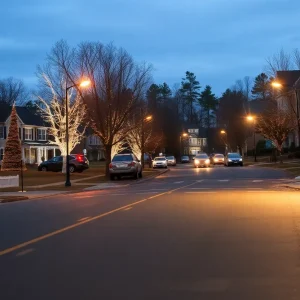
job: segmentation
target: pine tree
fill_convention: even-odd
[[[267,100],[270,95],[270,78],[264,73],[262,73],[256,77],[254,83],[254,85],[252,89],[252,94],[254,99],[258,99]]]
[[[193,122],[194,108],[194,104],[199,97],[200,95],[199,91],[201,87],[199,81],[196,80],[196,76],[191,72],[187,71],[186,73],[186,77],[182,79],[181,86],[181,91],[185,97],[186,103],[189,107],[189,113],[188,120],[191,124]]]
[[[18,121],[15,105],[13,105],[10,118],[10,124],[9,131],[6,143],[1,169],[3,171],[17,171],[21,170],[21,166],[22,154],[21,144],[19,136]],[[24,164],[23,165],[23,170],[27,169],[26,168]]]
[[[201,92],[199,100],[199,103],[205,115],[204,119],[205,121],[205,126],[208,128],[210,128],[212,122],[211,121],[212,118],[214,117],[213,114],[215,111],[217,107],[218,101],[215,95],[215,94],[212,93],[212,90],[210,86],[208,84],[205,88],[205,90]]]

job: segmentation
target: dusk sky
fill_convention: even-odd
[[[57,40],[64,39],[74,46],[81,41],[99,41],[106,43],[113,41],[116,46],[122,46],[138,61],[146,61],[154,65],[153,77],[156,83],[167,82],[172,88],[175,83],[179,83],[187,70],[194,72],[202,87],[208,84],[212,86],[215,93],[219,95],[227,88],[233,85],[235,81],[247,75],[253,77],[264,70],[267,58],[283,48],[290,53],[295,48],[300,48],[300,0],[294,0],[173,0],[119,0],[99,1],[55,0],[49,1],[27,0],[7,0],[1,4],[0,33],[0,78],[12,76],[23,80],[28,87],[34,88],[37,81],[35,74],[37,64],[43,64],[47,53]]]

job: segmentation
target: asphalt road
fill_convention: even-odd
[[[0,205],[0,299],[137,299],[239,299],[279,299],[300,299],[300,201],[299,192],[286,190],[280,185],[289,179],[285,173],[279,170],[251,167],[195,169],[186,165],[173,168],[167,173],[152,180],[105,191],[95,191]]]

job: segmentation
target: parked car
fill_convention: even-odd
[[[243,160],[240,154],[238,153],[228,153],[225,157],[224,161],[224,165],[227,166],[236,165],[243,166]]]
[[[214,165],[222,164],[223,166],[224,162],[224,155],[222,154],[212,154],[210,157],[210,163]]]
[[[162,156],[158,157],[155,157],[153,161],[153,168],[167,168],[168,166],[168,162],[166,158],[167,157],[163,157]]]
[[[109,166],[110,180],[114,180],[116,176],[119,180],[123,176],[133,176],[134,178],[135,179],[142,178],[142,166],[139,159],[132,153],[128,153],[130,154],[118,154],[114,156]]]
[[[181,163],[189,163],[190,161],[190,160],[189,156],[182,156],[181,159]]]
[[[205,153],[200,154],[196,155],[196,156],[194,160],[194,166],[195,168],[202,167],[209,167],[210,165],[210,160],[207,154]]]
[[[69,156],[69,169],[70,173],[77,172],[82,172],[87,169],[89,168],[89,162],[87,158],[82,154],[72,154],[70,155]],[[49,160],[42,162],[38,167],[38,171],[52,171],[57,172],[62,171],[63,165],[63,156],[56,156]]]
[[[176,158],[173,156],[168,156],[166,157],[167,161],[167,164],[171,166],[176,166]]]

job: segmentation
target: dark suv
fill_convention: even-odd
[[[77,172],[83,172],[84,170],[89,168],[89,162],[87,158],[82,154],[72,154],[70,155],[69,156],[69,167],[70,173]],[[63,156],[56,156],[49,160],[43,162],[38,166],[38,170],[41,171],[52,171],[57,172],[62,171],[63,163]]]

